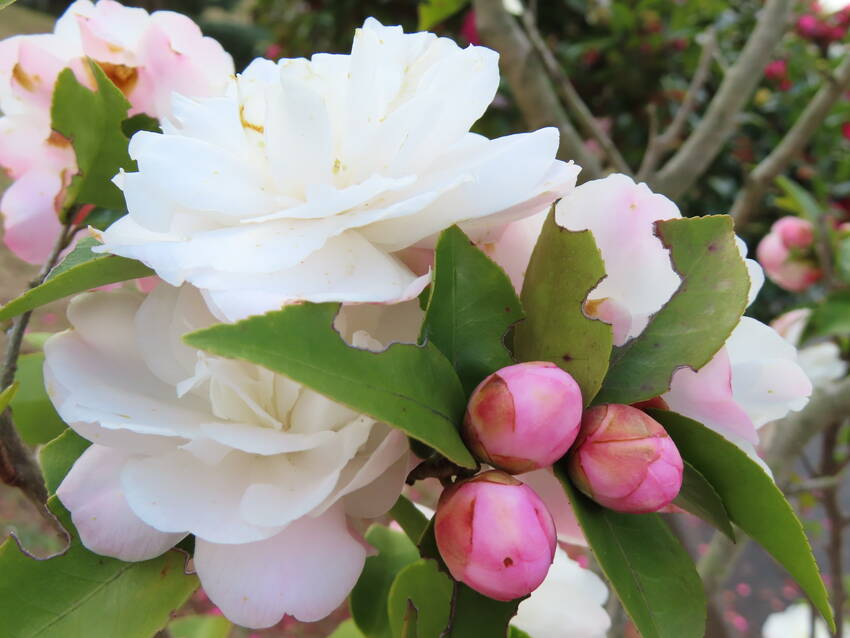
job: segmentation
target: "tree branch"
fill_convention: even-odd
[[[850,54],[847,53],[833,75],[827,76],[826,81],[807,105],[799,117],[780,142],[767,157],[762,160],[751,172],[744,187],[739,193],[732,207],[732,214],[738,225],[747,222],[761,203],[764,193],[777,175],[784,171],[795,157],[800,153],[821,125],[835,103],[850,87]]]
[[[704,116],[690,136],[650,183],[653,189],[675,198],[690,188],[704,173],[720,152],[736,128],[739,114],[747,103],[762,77],[764,68],[769,61],[773,51],[786,30],[795,0],[767,0],[759,15],[757,24],[736,61],[728,71],[708,107]]]
[[[19,488],[36,507],[44,514],[46,510],[45,505],[48,495],[41,470],[27,447],[21,439],[13,423],[11,408],[7,408],[0,415],[0,480],[11,486]],[[0,381],[0,393],[13,383],[17,367],[17,362],[25,332],[31,316],[31,311],[15,318],[9,331],[6,351]],[[58,261],[62,252],[70,243],[73,237],[79,229],[72,226],[73,210],[56,242],[49,257],[37,277],[29,284],[29,290],[41,284]]]
[[[682,136],[688,119],[696,108],[699,94],[710,76],[710,71],[717,47],[716,31],[711,27],[703,35],[702,50],[693,76],[680,106],[667,128],[659,135],[653,134],[653,126],[650,127],[650,134],[647,149],[644,155],[638,174],[638,181],[645,181],[653,175],[664,153],[672,149]],[[654,110],[650,115],[652,125],[657,126],[656,114]]]
[[[556,126],[560,132],[559,158],[564,159],[573,159],[583,168],[582,177],[588,179],[602,177],[601,167],[596,157],[586,148],[582,139],[570,121],[546,73],[542,62],[534,50],[528,38],[512,16],[505,10],[502,0],[473,0],[477,27],[484,43],[500,52],[500,66],[511,88],[515,100],[529,128]]]
[[[850,412],[850,376],[815,389],[810,401],[802,411],[792,413],[776,423],[772,438],[766,450],[765,460],[773,471],[776,482],[781,488],[787,484],[796,460],[810,439],[822,432]],[[708,550],[698,562],[698,570],[703,580],[706,592],[709,596],[723,584],[749,541],[743,534],[739,535],[737,544],[733,544],[721,533],[715,532],[710,542]]]
[[[631,174],[631,169],[611,139],[599,124],[579,94],[550,49],[545,42],[536,25],[534,16],[526,9],[522,14],[522,21],[529,40],[539,56],[552,82],[555,86],[563,102],[584,132],[595,140],[600,146],[615,169],[622,173]]]

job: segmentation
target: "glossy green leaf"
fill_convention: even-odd
[[[731,541],[735,543],[735,534],[727,512],[721,499],[710,483],[706,480],[704,476],[689,463],[684,460],[683,485],[673,504],[698,517],[712,525],[727,536]]]
[[[170,638],[227,638],[233,626],[232,623],[222,616],[200,615],[192,615],[178,618],[169,623],[167,630]]]
[[[94,253],[91,249],[99,243],[93,238],[86,238],[78,243],[76,247],[49,275],[45,282],[20,296],[0,308],[0,322],[62,298],[108,284],[152,275],[153,271],[136,261],[112,255]]]
[[[470,0],[423,0],[418,7],[418,29],[421,31],[426,31],[455,14],[469,4]]]
[[[339,625],[333,633],[327,638],[367,638],[358,628],[352,619],[348,619]]]
[[[408,600],[412,602],[417,611],[416,637],[421,638],[440,638],[449,621],[453,586],[452,580],[445,574],[439,570],[437,562],[429,559],[421,559],[403,568],[397,575],[390,588],[388,596],[388,606],[390,626],[392,636],[400,636],[408,608]]]
[[[404,496],[399,496],[397,501],[388,513],[389,516],[395,520],[413,542],[418,542],[427,528],[429,521],[427,517],[419,510],[415,506],[411,501]]]
[[[422,342],[426,340],[434,344],[452,363],[468,394],[489,374],[514,362],[503,341],[510,327],[523,318],[521,307],[510,280],[502,269],[479,250],[458,227],[454,226],[442,232],[436,248],[434,276],[431,287],[431,294],[422,328]]]
[[[380,525],[372,525],[366,533],[366,540],[378,551],[378,555],[367,557],[364,569],[350,596],[349,602],[352,615],[360,631],[369,638],[393,638],[386,602],[393,582],[398,574],[403,568],[419,559],[419,552],[415,545],[406,535]]]
[[[65,431],[45,445],[39,452],[39,460],[43,471],[48,492],[52,495],[80,455],[92,444],[69,428],[65,428]]]
[[[813,309],[804,331],[804,340],[808,338],[830,336],[845,336],[850,335],[850,291],[843,290],[831,293],[827,298]]]
[[[810,546],[801,524],[790,505],[772,479],[761,467],[739,448],[720,435],[701,424],[676,413],[658,410],[646,410],[649,414],[663,425],[677,446],[683,458],[693,465],[712,485],[723,501],[730,518],[733,522],[768,551],[792,576],[831,625],[833,620],[828,596]]]
[[[607,509],[593,502],[573,487],[560,472],[556,472],[564,485],[577,517],[596,559],[643,638],[703,638],[706,618],[706,599],[702,584],[691,558],[658,514],[626,514]]]
[[[500,638],[514,634],[509,625],[510,621],[516,614],[517,609],[522,599],[506,602],[498,601],[487,597],[475,591],[461,583],[456,583],[457,590],[455,604],[455,611],[452,621],[450,631],[446,634],[446,638],[477,638],[484,636]]]
[[[78,171],[67,190],[65,207],[75,203],[101,205],[106,208],[119,209],[125,207],[123,193],[110,181],[121,169],[134,170],[135,164],[128,154],[128,139],[121,128],[130,105],[123,93],[112,82],[97,63],[89,60],[88,65],[96,83],[96,90],[92,91],[78,82],[72,70],[66,69],[59,74],[54,92],[51,112],[52,128],[71,141],[76,156]]]
[[[16,378],[21,388],[11,403],[15,426],[24,441],[31,446],[43,444],[60,435],[67,427],[56,411],[45,390],[43,375],[44,353],[33,353],[20,356],[17,363]]]
[[[527,318],[517,326],[514,335],[514,347],[516,358],[525,361],[545,360],[551,361],[572,375],[581,388],[585,404],[589,403],[597,393],[607,370],[612,344],[612,333],[610,325],[587,317],[582,310],[588,294],[605,276],[604,263],[590,231],[572,232],[555,224],[554,207],[548,217],[533,252],[526,274],[521,299]]]
[[[680,286],[664,307],[655,314],[640,335],[613,351],[609,369],[595,403],[632,403],[652,398],[667,392],[674,371],[683,365],[697,370],[707,363],[722,346],[742,316],[748,302],[749,278],[746,266],[736,246],[732,219],[725,214],[698,218],[673,219],[656,223],[656,233],[670,252],[672,263],[682,279]]]
[[[466,401],[462,386],[451,365],[434,345],[420,346],[396,343],[381,352],[372,352],[348,346],[331,326],[340,304],[318,304],[304,303],[232,324],[222,324],[187,335],[184,339],[189,345],[221,356],[247,360],[287,376],[332,399],[402,430],[412,437],[429,445],[454,462],[465,467],[473,468],[477,465],[460,438],[457,427],[462,418]]]
[[[15,396],[19,388],[19,383],[16,381],[6,388],[0,393],[0,413],[2,413],[9,405]]]

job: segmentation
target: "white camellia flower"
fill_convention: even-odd
[[[841,351],[837,344],[831,341],[818,341],[799,350],[798,359],[801,366],[814,385],[823,384],[844,377],[848,370],[848,363],[841,358]],[[785,313],[772,321],[771,326],[785,339],[793,346],[798,347],[801,341],[805,329],[813,311],[808,308],[800,308]]]
[[[73,429],[93,443],[76,462],[56,493],[70,511],[83,543],[94,552],[135,562],[162,554],[187,534],[196,535],[194,565],[205,591],[230,619],[247,627],[271,627],[287,613],[307,622],[321,619],[341,604],[358,578],[367,553],[363,541],[348,527],[351,519],[377,517],[388,510],[400,494],[409,463],[406,435],[257,365],[213,356],[184,345],[181,336],[216,322],[195,288],[160,285],[148,297],[126,290],[83,294],[72,301],[68,313],[72,329],[52,337],[45,345],[45,382],[58,413]],[[403,322],[419,311],[414,300],[411,314],[405,306],[366,306],[343,310],[338,326],[356,346],[377,349],[381,345],[359,326],[390,324],[397,339],[404,330],[415,336],[419,322]]]
[[[534,638],[605,638],[611,622],[604,605],[608,597],[608,589],[600,578],[593,572],[583,568],[559,547],[556,551],[553,563],[543,583],[519,604],[517,614],[511,623]]]
[[[403,249],[433,246],[435,234],[457,222],[478,241],[509,222],[537,212],[574,187],[578,167],[555,160],[559,134],[553,127],[491,140],[469,131],[493,99],[499,83],[498,54],[484,47],[460,48],[451,40],[428,33],[408,34],[370,19],[356,32],[351,55],[317,54],[307,59],[255,60],[235,81],[226,97],[205,99],[175,98],[173,122],[164,122],[162,134],[140,132],[131,139],[130,155],[138,161],[138,172],[120,175],[116,181],[127,198],[129,214],[104,232],[102,251],[141,260],[172,286],[188,282],[201,289],[210,305],[229,321],[268,311],[292,301],[392,302],[413,297],[428,283],[428,276],[405,265]]]

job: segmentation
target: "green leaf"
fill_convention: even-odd
[[[608,373],[594,403],[621,403],[628,404],[653,398],[667,391],[674,371],[683,365],[697,370],[707,363],[722,346],[740,319],[747,305],[749,279],[746,266],[736,246],[732,218],[724,214],[698,218],[672,219],[656,223],[656,233],[670,251],[672,263],[682,279],[680,286],[664,307],[655,314],[641,334],[613,352]]]
[[[1,11],[6,8],[13,4],[16,0],[0,0],[0,11]]]
[[[91,249],[99,243],[93,238],[86,238],[78,243],[76,247],[49,275],[45,282],[20,296],[0,308],[0,321],[8,319],[56,300],[104,285],[152,275],[154,272],[139,262],[121,257],[94,253]]]
[[[53,494],[78,458],[92,443],[80,436],[70,428],[66,428],[64,432],[48,443],[40,450],[39,459],[45,478],[46,485],[49,493]]]
[[[366,638],[362,632],[358,628],[352,619],[348,619],[339,625],[333,633],[328,638]]]
[[[457,372],[468,394],[488,375],[514,362],[504,344],[504,339],[510,327],[523,317],[520,303],[505,272],[471,243],[469,239],[456,225],[442,232],[436,247],[434,276],[431,288],[431,294],[422,328],[421,341],[430,341],[448,358]]]
[[[123,134],[129,139],[136,133],[140,131],[145,131],[159,133],[161,132],[161,127],[158,120],[144,113],[140,113],[124,120],[121,126]]]
[[[400,570],[419,559],[419,553],[416,547],[407,536],[380,525],[372,525],[366,533],[366,539],[379,553],[366,559],[365,567],[350,596],[349,602],[352,615],[360,631],[370,638],[393,638],[386,604],[392,583]]]
[[[814,308],[805,328],[803,341],[809,338],[828,336],[843,336],[850,335],[850,290],[832,292],[826,299]]]
[[[817,222],[824,211],[813,195],[794,181],[785,176],[778,176],[775,181],[787,198],[788,209],[813,223]]]
[[[447,638],[478,638],[482,636],[503,637],[513,634],[513,630],[509,626],[509,622],[516,614],[518,606],[523,599],[506,602],[498,601],[487,597],[475,591],[461,583],[456,583],[457,588],[455,604],[455,611],[450,632],[447,634]]]
[[[688,462],[684,461],[683,483],[679,494],[673,504],[711,524],[725,535],[734,543],[736,539],[728,514],[722,501],[710,483]]]
[[[167,630],[170,638],[227,638],[233,626],[232,623],[222,616],[200,615],[191,615],[175,619],[168,626]]]
[[[429,522],[428,518],[419,510],[415,506],[411,501],[402,495],[387,514],[400,525],[412,542],[418,542],[428,526]]]
[[[20,356],[17,363],[16,378],[21,388],[11,403],[14,423],[23,440],[29,445],[33,446],[46,443],[61,434],[67,427],[56,411],[45,390],[43,376],[44,353],[33,353]]]
[[[800,522],[789,504],[770,476],[743,451],[720,435],[701,424],[676,413],[658,410],[646,410],[650,415],[663,425],[684,458],[695,467],[711,484],[722,499],[731,520],[769,552],[793,577],[831,626],[834,622],[828,596],[810,546]]]
[[[0,393],[0,413],[2,413],[9,405],[12,400],[15,396],[19,388],[19,383],[16,381],[6,388]]]
[[[702,638],[705,629],[706,611],[706,599],[700,578],[689,555],[658,514],[626,514],[607,509],[593,502],[573,487],[560,471],[556,471],[563,484],[596,559],[643,638]]]
[[[408,609],[408,600],[412,602],[417,611],[416,636],[420,638],[440,638],[449,621],[453,586],[452,580],[445,574],[439,570],[437,562],[429,559],[420,559],[402,569],[397,575],[390,588],[388,596],[388,606],[391,636],[402,636],[402,629]]]
[[[532,255],[526,274],[521,299],[527,316],[526,320],[518,325],[514,334],[514,347],[517,358],[523,361],[546,360],[554,363],[572,375],[580,387],[585,404],[589,404],[598,391],[607,370],[612,344],[612,332],[609,324],[586,317],[582,309],[588,294],[605,276],[604,263],[590,231],[572,232],[555,224],[554,207],[545,223]]]
[[[509,634],[509,638],[533,638],[529,634],[514,626],[510,626]]]
[[[427,31],[437,24],[443,21],[458,12],[468,4],[470,0],[425,0],[418,5],[418,29],[421,31]]]
[[[65,69],[59,75],[54,92],[51,112],[52,128],[70,141],[74,149],[79,172],[73,179],[67,190],[65,208],[75,203],[96,205],[114,209],[125,208],[123,194],[110,180],[122,169],[135,170],[135,163],[128,155],[128,140],[121,127],[130,105],[123,93],[114,85],[98,64],[89,59],[88,66],[96,82],[96,90],[92,91],[78,82],[72,69]]]
[[[404,431],[410,436],[431,446],[452,461],[464,467],[474,468],[477,464],[462,442],[457,429],[465,409],[466,398],[459,380],[451,365],[434,345],[391,344],[386,350],[377,353],[348,346],[331,326],[340,304],[318,304],[304,303],[232,324],[222,324],[187,335],[184,339],[190,346],[209,351],[220,356],[247,360],[287,376],[332,399]]]

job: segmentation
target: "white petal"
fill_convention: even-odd
[[[135,515],[127,504],[119,479],[122,468],[128,457],[127,453],[92,444],[78,459],[57,490],[57,495],[63,504],[71,513],[73,522],[84,545],[93,552],[127,561],[147,560],[163,553],[180,541],[184,534],[163,533],[148,525]]]
[[[241,625],[253,628],[269,627],[280,621],[285,614],[291,614],[300,620],[308,622],[322,619],[341,605],[360,575],[365,561],[365,548],[349,533],[342,507],[337,507],[316,518],[305,517],[293,523],[280,533],[264,541],[235,545],[215,544],[201,539],[197,539],[194,559],[196,570],[206,593],[228,618]]]

